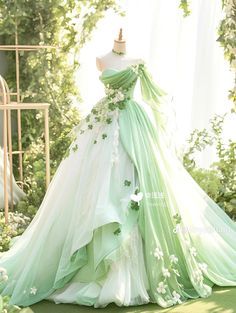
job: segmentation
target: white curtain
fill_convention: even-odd
[[[122,0],[121,4],[126,13],[126,17],[120,17],[113,13],[108,11],[104,19],[100,21],[97,28],[93,33],[92,39],[83,49],[80,61],[82,65],[77,75],[77,81],[84,101],[78,105],[82,113],[86,113],[103,94],[103,89],[98,80],[99,73],[96,69],[95,57],[111,50],[114,38],[118,35],[119,28],[123,27],[129,54],[145,59],[157,83],[168,92],[173,101],[178,129],[179,146],[184,146],[191,131],[196,128],[208,127],[208,121],[215,114],[221,114],[230,110],[230,103],[227,97],[228,91],[233,85],[233,73],[230,72],[228,64],[224,59],[223,50],[217,41],[217,29],[223,16],[221,0],[202,0],[194,1],[190,4],[191,15],[184,19],[183,12],[178,8],[180,0]],[[215,158],[214,151],[208,151],[200,155],[199,160],[201,166],[208,166]],[[226,132],[230,134],[230,126]]]

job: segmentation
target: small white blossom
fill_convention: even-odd
[[[32,287],[31,289],[30,287],[30,294],[34,294],[35,295],[37,291],[37,288],[36,287]]]
[[[178,261],[178,257],[177,257],[174,255],[170,255],[170,260],[171,262],[176,264]]]
[[[37,118],[35,119],[39,119],[43,116],[42,115],[41,113],[37,113],[35,117]]]
[[[172,298],[175,303],[177,303],[181,304],[182,302],[180,299],[180,294],[175,291],[173,291],[172,296],[174,297]]]
[[[163,258],[163,252],[157,247],[154,252],[154,256],[159,260]]]
[[[164,284],[164,282],[160,282],[158,285],[157,289],[156,289],[158,293],[165,294],[166,292],[167,285]]]
[[[168,269],[167,268],[163,268],[162,271],[164,277],[170,277],[170,273]]]
[[[112,99],[113,104],[114,103],[117,103],[119,101],[116,96]]]

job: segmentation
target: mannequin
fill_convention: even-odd
[[[126,54],[126,42],[123,38],[123,34],[122,27],[119,32],[118,38],[114,40],[113,50],[106,54],[96,58],[96,64],[99,71],[102,71],[108,68],[114,68],[120,70],[125,69],[127,66],[139,63],[141,59],[131,57]]]

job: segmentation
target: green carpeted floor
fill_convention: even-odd
[[[119,307],[114,304],[109,304],[106,308],[94,309],[93,307],[89,307],[71,304],[55,304],[50,301],[43,301],[31,306],[31,309],[24,309],[21,313],[92,313],[104,313],[102,312],[111,313],[115,312],[136,313],[145,313],[149,312],[168,313],[168,312],[175,313],[236,313],[236,287],[221,287],[215,286],[213,289],[213,293],[210,297],[206,298],[200,298],[196,300],[189,300],[183,304],[171,308],[165,309],[161,308],[157,305],[153,304],[149,304],[145,305],[129,307]]]

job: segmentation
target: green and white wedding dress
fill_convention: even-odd
[[[95,105],[90,113],[74,130],[76,137],[51,182],[42,203],[33,220],[26,230],[14,243],[10,250],[1,254],[0,267],[5,268],[10,278],[0,284],[0,294],[11,296],[10,303],[22,306],[27,306],[44,299],[60,303],[74,303],[97,307],[103,307],[112,302],[120,306],[139,305],[150,302],[166,307],[182,303],[189,298],[207,297],[211,294],[213,285],[228,286],[236,286],[236,225],[215,202],[213,202],[191,177],[178,159],[166,145],[162,107],[162,100],[164,93],[154,82],[144,62],[119,70],[109,68],[103,71],[100,78],[105,86],[106,96]],[[135,101],[133,94],[135,86],[139,80],[143,101],[139,103]]]

